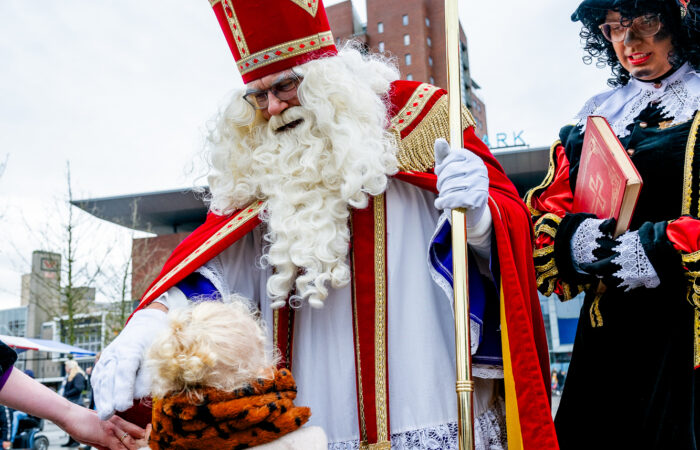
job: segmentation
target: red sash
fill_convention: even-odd
[[[353,210],[351,220],[352,233],[351,250],[353,280],[352,288],[353,326],[355,346],[358,417],[361,449],[376,450],[390,449],[390,438],[388,388],[386,260],[386,229],[385,198],[383,194],[369,200],[369,206],[362,210]],[[294,310],[287,305],[273,313],[273,335],[276,347],[282,357],[279,366],[291,368],[293,346]]]

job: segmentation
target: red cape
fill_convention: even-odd
[[[536,286],[532,252],[533,246],[529,211],[518,195],[516,189],[486,145],[475,134],[473,125],[464,130],[464,146],[482,158],[488,168],[490,184],[490,207],[500,266],[501,288],[504,304],[502,315],[505,319],[504,340],[508,347],[503,349],[507,393],[506,397],[509,449],[521,448],[542,450],[558,448],[551,412],[549,383],[550,379],[548,350],[545,331]],[[250,206],[227,216],[208,214],[206,221],[178,246],[165,264],[160,274],[147,290],[136,310],[141,309],[257,226],[261,222],[258,216],[264,202],[254,202]],[[393,117],[404,114],[426,85],[416,82],[398,81],[393,84],[391,94],[392,107],[390,111]],[[446,91],[430,87],[429,99],[423,103],[421,111],[415,111],[411,122],[400,131],[402,140],[422,121]],[[435,175],[431,172],[398,172],[395,178],[437,193]],[[516,395],[508,395],[509,379]]]

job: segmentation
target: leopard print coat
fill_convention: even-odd
[[[293,402],[296,396],[296,385],[291,373],[284,368],[275,372],[275,379],[259,379],[255,382],[232,392],[224,392],[209,388],[203,388],[200,392],[202,401],[193,401],[193,396],[184,393],[168,395],[161,399],[156,399],[153,406],[152,429],[149,445],[152,450],[171,449],[229,449],[233,450],[244,449],[270,442],[297,429],[307,422],[311,414],[310,409],[306,407],[296,407]]]

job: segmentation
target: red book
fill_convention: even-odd
[[[642,186],[642,179],[627,153],[605,118],[598,116],[588,116],[576,185],[573,208],[573,212],[582,212],[591,213],[602,219],[613,218],[617,219],[615,237],[628,229]]]

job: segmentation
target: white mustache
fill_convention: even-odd
[[[268,129],[273,133],[295,121],[304,120],[311,117],[312,113],[301,106],[296,106],[287,109],[280,115],[271,116],[268,123]]]

